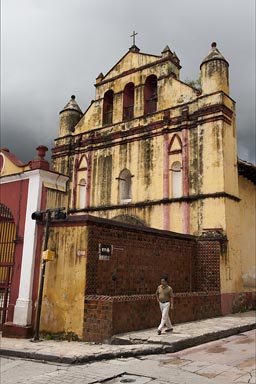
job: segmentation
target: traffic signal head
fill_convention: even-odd
[[[34,211],[36,212],[33,212],[31,216],[32,220],[36,220],[38,222],[42,222],[43,220],[43,212],[39,211]]]
[[[65,219],[67,215],[65,214],[67,213],[62,210],[58,210],[54,212],[54,219],[58,220]]]

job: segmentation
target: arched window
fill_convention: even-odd
[[[129,83],[125,86],[124,90],[123,99],[123,120],[128,120],[133,118],[134,116],[134,85],[133,83]]]
[[[157,77],[154,75],[150,75],[146,80],[145,84],[144,93],[144,113],[147,114],[152,113],[157,111]]]
[[[182,195],[182,179],[181,164],[179,161],[175,161],[174,163],[173,161],[171,168],[172,176],[172,197],[181,197]]]
[[[81,179],[79,182],[78,187],[79,185],[79,207],[80,209],[85,208],[86,204],[86,183],[85,179]]]
[[[112,123],[113,115],[113,104],[114,92],[111,90],[110,90],[105,93],[103,103],[103,125],[111,124]]]
[[[127,169],[122,170],[119,177],[120,199],[121,203],[130,202],[131,200],[131,174],[129,170]]]

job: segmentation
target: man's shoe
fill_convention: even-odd
[[[161,335],[161,330],[159,330],[157,331],[158,335]]]
[[[173,328],[169,328],[165,330],[165,332],[169,332],[173,331]]]

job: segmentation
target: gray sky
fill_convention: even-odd
[[[255,0],[85,0],[1,0],[1,147],[7,147],[25,162],[34,158],[36,154],[35,147],[41,143],[51,149],[58,134],[59,112],[74,93],[81,109],[85,111],[95,95],[94,87],[95,79],[100,72],[106,73],[128,50],[132,43],[130,36],[134,29],[137,33],[136,44],[142,52],[159,55],[167,44],[179,57],[182,65],[181,80],[198,78],[200,63],[210,50],[211,42],[216,41],[217,47],[230,64],[230,81],[231,97],[236,101],[237,115],[238,152],[240,158],[255,163]]]

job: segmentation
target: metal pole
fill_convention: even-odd
[[[34,337],[33,341],[39,341],[39,335],[40,321],[42,302],[43,290],[44,284],[44,280],[46,264],[46,260],[43,259],[42,262],[41,275],[40,280],[40,284],[38,296],[37,314],[36,319],[35,330]],[[44,242],[43,251],[46,251],[48,246],[49,232],[50,223],[51,217],[51,212],[47,210],[46,214],[46,218],[45,237]]]

